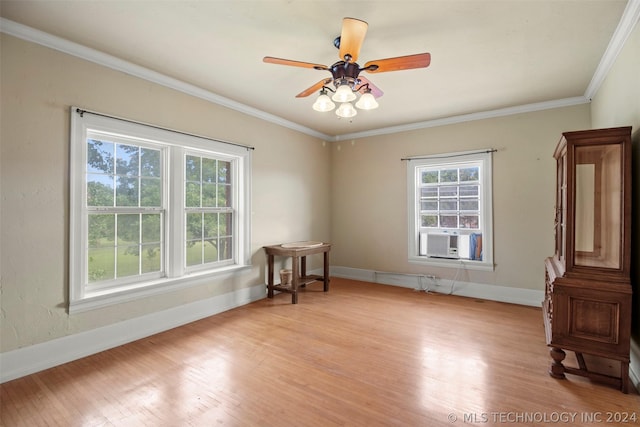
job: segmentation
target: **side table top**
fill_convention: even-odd
[[[331,243],[318,242],[314,241],[312,242],[297,242],[274,245],[264,246],[264,248],[267,254],[290,256],[302,256],[317,253],[326,252],[330,251]]]
[[[323,242],[313,241],[300,241],[298,242],[286,243],[279,245],[283,248],[290,249],[302,249],[315,247],[324,245],[323,244]]]

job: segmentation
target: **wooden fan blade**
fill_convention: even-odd
[[[421,53],[412,55],[390,58],[371,61],[367,62],[363,68],[363,70],[372,73],[386,72],[418,68],[425,68],[429,66],[431,57],[429,53]]]
[[[320,81],[307,89],[296,95],[297,98],[306,97],[314,93],[319,91],[321,88],[327,84],[331,83],[332,79],[331,78],[327,78]]]
[[[362,76],[359,76],[358,79],[359,79],[361,83],[360,88],[361,86],[361,90],[359,90],[359,92],[364,93],[364,85],[368,85],[369,89],[370,89],[372,94],[375,98],[380,98],[383,94],[383,92],[376,86],[370,81],[366,78]]]
[[[349,62],[356,62],[358,58],[360,50],[366,34],[368,26],[367,22],[352,18],[344,18],[340,40],[340,46],[339,55],[341,60],[346,60],[344,56],[349,54],[350,58]]]
[[[263,62],[268,63],[283,65],[294,66],[306,68],[312,68],[322,70],[329,70],[327,66],[319,64],[310,63],[298,61],[284,59],[267,56],[263,58]]]

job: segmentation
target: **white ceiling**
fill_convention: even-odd
[[[620,22],[625,16],[626,0],[553,1],[533,0],[408,1],[300,0],[118,1],[114,0],[66,1],[1,0],[2,31],[15,34],[12,24],[21,24],[135,64],[138,71],[148,69],[169,77],[168,82],[183,82],[202,96],[251,114],[259,115],[321,137],[331,137],[381,132],[391,127],[404,127],[436,120],[533,104],[558,105],[585,102],[591,82]],[[333,39],[340,34],[342,17],[354,17],[369,22],[369,27],[358,61],[361,65],[370,60],[427,52],[431,52],[431,64],[428,68],[364,75],[384,92],[377,110],[361,112],[352,120],[337,118],[334,113],[317,113],[310,108],[316,97],[295,98],[296,94],[331,74],[325,71],[262,63],[262,57],[269,56],[329,65],[339,60]],[[631,0],[636,10],[638,0]],[[632,19],[638,20],[634,9]]]

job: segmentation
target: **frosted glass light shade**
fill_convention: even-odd
[[[350,102],[346,102],[341,104],[339,108],[336,110],[336,114],[340,117],[347,118],[353,117],[357,114],[357,110],[354,107]]]
[[[312,107],[315,111],[324,112],[330,111],[334,109],[335,105],[331,100],[328,95],[324,94],[321,94],[316,100]]]
[[[361,97],[355,105],[358,108],[364,110],[371,110],[377,108],[379,105],[376,100],[374,96],[369,92],[365,92]]]
[[[348,84],[341,84],[337,89],[335,93],[332,97],[333,101],[340,102],[350,102],[356,99],[356,96],[351,88]]]

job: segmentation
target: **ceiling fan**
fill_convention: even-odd
[[[357,94],[362,94],[356,106],[362,109],[372,109],[378,106],[375,99],[383,95],[382,91],[366,78],[360,75],[361,72],[376,73],[428,67],[430,63],[430,53],[425,53],[368,61],[361,67],[357,62],[362,44],[364,40],[368,26],[367,22],[357,19],[348,17],[343,19],[341,35],[336,38],[333,43],[339,50],[339,61],[330,66],[265,56],[263,62],[268,63],[308,68],[330,72],[332,77],[323,79],[300,93],[296,97],[306,97],[320,90],[320,96],[312,108],[318,111],[331,111],[335,106],[331,100],[342,103],[336,112],[339,117],[354,117],[358,111],[349,103],[357,98]],[[327,90],[334,92],[331,99],[327,94]],[[326,85],[333,83],[335,90]]]

